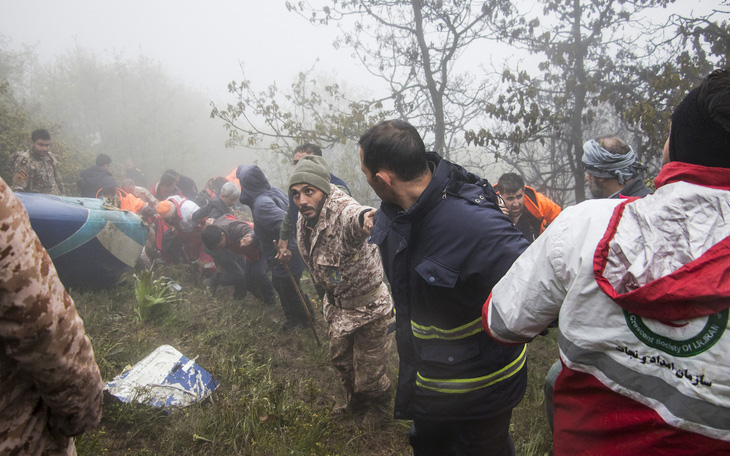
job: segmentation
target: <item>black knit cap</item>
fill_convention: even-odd
[[[698,101],[701,86],[691,91],[676,108],[673,114],[669,140],[669,156],[670,160],[710,167],[730,168],[730,133],[711,118],[707,110],[700,107]]]

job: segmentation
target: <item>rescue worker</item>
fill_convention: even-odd
[[[49,132],[43,129],[38,129],[32,132],[30,146],[28,150],[16,153],[13,158],[12,167],[13,182],[11,187],[15,191],[64,195],[64,187],[58,171],[56,158],[50,151],[51,138]]]
[[[182,191],[177,186],[177,177],[174,175],[166,172],[162,174],[160,179],[150,190],[153,196],[160,201],[164,200],[173,195],[183,196]]]
[[[632,197],[645,197],[653,192],[644,183],[640,173],[648,168],[638,162],[633,148],[616,136],[604,136],[585,142],[583,146],[584,154],[582,159],[586,174],[586,181],[594,200],[603,198],[612,199]],[[553,397],[555,383],[562,369],[561,361],[557,360],[551,367],[546,375],[544,389],[546,414],[551,430],[554,426],[554,417]],[[549,327],[554,327],[556,323],[552,323]]]
[[[71,297],[67,294],[47,253],[36,236],[24,207],[2,179],[0,179],[0,243],[3,247],[3,253],[0,257],[0,344],[2,348],[0,355],[0,455],[76,455],[72,437],[94,428],[100,421],[102,410],[102,380],[94,358],[93,349]]]
[[[363,134],[359,140],[362,170],[369,184],[383,202],[374,219],[370,240],[379,246],[386,275],[390,282],[396,309],[396,338],[400,360],[399,379],[395,403],[395,418],[414,420],[408,437],[416,455],[514,455],[514,447],[509,432],[512,409],[521,401],[526,388],[525,345],[502,347],[481,330],[481,300],[487,298],[493,286],[529,244],[498,207],[498,197],[489,183],[431,152],[427,154],[422,139],[414,127],[401,119],[380,122]],[[366,227],[373,224],[371,219],[365,221]]]
[[[541,193],[526,185],[522,177],[515,173],[505,173],[499,179],[495,187],[504,204],[499,204],[502,211],[509,216],[512,222],[523,234],[529,242],[533,242],[559,214],[561,210],[560,206]]]
[[[191,200],[195,200],[198,195],[198,191],[197,186],[195,182],[191,177],[179,174],[176,170],[172,169],[167,169],[163,174],[172,174],[175,178],[175,184],[177,188],[179,188],[182,195]]]
[[[198,221],[203,221],[208,218],[215,220],[220,217],[229,215],[233,217],[233,207],[237,204],[240,197],[240,190],[238,186],[230,182],[226,182],[220,189],[220,195],[212,197],[205,206],[201,206],[197,211],[192,214],[192,219]]]
[[[99,154],[96,158],[95,165],[80,172],[81,178],[78,185],[79,191],[82,197],[95,198],[100,189],[108,187],[117,187],[116,181],[109,170],[112,160],[107,154]]]
[[[209,223],[202,232],[201,236],[206,248],[214,259],[216,264],[216,272],[210,279],[206,280],[206,285],[213,294],[219,286],[233,285],[234,289],[233,299],[244,299],[249,290],[266,305],[275,305],[275,291],[267,275],[267,263],[261,252],[260,244],[253,241],[254,229],[251,223],[238,220],[230,216],[224,216],[216,219],[208,219]],[[236,186],[231,183],[237,191]]]
[[[730,335],[727,330],[730,304],[730,226],[727,222],[730,206],[730,70],[714,72],[684,98],[672,115],[669,138],[664,149],[662,169],[655,180],[657,191],[643,198],[589,200],[564,211],[541,237],[521,256],[498,284],[484,307],[484,327],[499,341],[510,344],[528,342],[559,315],[561,369],[554,390],[555,420],[553,452],[556,456],[582,454],[620,456],[659,454],[713,455],[730,454]]]
[[[239,166],[237,173],[241,186],[241,193],[240,202],[250,207],[253,215],[254,229],[254,235],[251,242],[259,243],[272,274],[272,283],[279,297],[286,320],[282,327],[282,331],[289,331],[308,327],[307,309],[312,320],[314,315],[309,299],[305,297],[307,311],[303,307],[300,299],[301,289],[299,281],[305,266],[298,249],[292,250],[292,256],[286,267],[276,258],[280,229],[288,207],[286,195],[281,189],[271,186],[262,170],[256,165]],[[288,241],[289,246],[296,245],[296,239],[293,234]],[[295,279],[293,284],[291,278]]]
[[[154,197],[150,191],[143,187],[136,184],[134,180],[130,178],[125,178],[122,182],[122,188],[126,193],[131,194],[147,203],[148,205],[154,209],[157,205],[159,201]]]
[[[200,208],[195,203],[182,196],[174,195],[158,203],[156,210],[161,219],[157,231],[157,245],[164,258],[168,261],[176,262],[182,255],[187,262],[191,263],[204,256],[201,234],[203,227],[197,222],[192,219],[192,214]]]
[[[281,225],[280,234],[277,248],[278,250],[277,258],[283,262],[287,262],[291,257],[291,252],[288,247],[288,240],[295,231],[295,226],[298,220],[299,212],[290,195],[289,198],[287,213]],[[310,156],[322,156],[322,151],[319,146],[309,143],[305,143],[296,147],[293,152],[292,161],[293,166],[296,166],[303,157]],[[343,180],[330,173],[330,182],[337,186],[346,193],[350,195],[349,189]]]
[[[632,147],[616,136],[605,136],[587,141],[583,146],[583,152],[582,162],[586,172],[586,182],[593,198],[613,198],[637,196],[641,197],[651,194],[651,190],[643,182],[642,173],[647,167],[639,163]]]
[[[315,283],[324,290],[324,317],[327,322],[330,347],[330,358],[346,391],[345,401],[334,408],[332,413],[358,412],[374,405],[386,405],[390,399],[391,383],[387,373],[387,364],[392,343],[387,331],[393,307],[391,296],[383,280],[383,270],[377,247],[367,242],[368,232],[363,229],[365,215],[374,209],[360,204],[332,183],[326,161],[320,156],[311,155],[302,158],[296,166],[289,180],[289,190],[293,200],[301,215],[296,228],[299,250]]]

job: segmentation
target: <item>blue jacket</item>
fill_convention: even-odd
[[[525,345],[501,346],[481,329],[481,309],[493,287],[529,244],[498,207],[496,196],[488,182],[432,153],[427,158],[436,165],[431,182],[412,207],[405,211],[395,205],[383,203],[377,214],[370,241],[379,245],[386,274],[390,282],[396,309],[396,338],[400,359],[399,379],[395,404],[395,418],[400,419],[421,419],[451,421],[482,419],[512,408],[522,400],[526,387]]]
[[[279,261],[275,259],[276,253],[274,241],[278,241],[281,223],[285,217],[288,205],[286,194],[281,190],[275,187],[271,187],[263,171],[256,165],[239,166],[236,174],[241,184],[241,191],[240,202],[249,206],[253,215],[255,239],[260,242],[262,250],[274,277],[284,278],[288,277],[286,271]],[[298,249],[294,232],[289,239],[289,247],[292,253],[288,266],[292,274],[300,274],[306,267]]]

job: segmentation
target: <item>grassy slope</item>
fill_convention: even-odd
[[[103,379],[107,382],[160,345],[171,345],[209,371],[221,383],[210,400],[168,414],[142,405],[122,404],[109,395],[105,396],[103,420],[97,430],[76,439],[79,455],[336,455],[390,455],[411,454],[407,441],[409,423],[392,420],[392,409],[361,416],[332,417],[329,413],[342,389],[328,360],[326,328],[321,316],[317,322],[318,335],[324,346],[318,347],[310,331],[280,332],[283,314],[279,307],[265,307],[251,295],[242,302],[233,301],[225,289],[212,298],[204,292],[199,279],[184,268],[167,267],[156,272],[170,276],[183,285],[182,298],[164,317],[141,324],[136,321],[133,309],[135,301],[132,281],[106,291],[71,291],[92,342]],[[512,431],[518,455],[546,455],[550,449],[551,439],[543,411],[542,384],[545,373],[557,355],[555,336],[551,334],[532,343],[528,350],[529,378],[527,394],[513,414]],[[394,381],[397,373],[397,355],[394,347],[391,363]],[[315,295],[306,279],[303,284]]]

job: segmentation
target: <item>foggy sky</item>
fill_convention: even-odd
[[[257,0],[211,0],[206,2],[190,0],[129,0],[125,1],[93,0],[0,0],[0,34],[11,40],[11,48],[16,49],[23,44],[33,45],[42,62],[47,62],[77,45],[93,50],[101,57],[111,59],[120,53],[123,59],[131,59],[141,54],[161,63],[168,73],[217,100],[226,99],[228,82],[241,79],[239,61],[245,62],[246,76],[262,89],[276,80],[280,87],[288,85],[297,73],[312,66],[318,58],[317,71],[336,74],[336,78],[348,81],[353,85],[372,85],[373,81],[360,69],[348,50],[337,51],[331,46],[338,33],[337,27],[315,27],[302,18],[287,11],[284,0],[263,1]]]
[[[36,45],[35,49],[43,62],[47,62],[77,45],[94,50],[99,56],[110,59],[120,54],[123,59],[131,59],[141,54],[161,63],[167,72],[218,101],[227,99],[227,83],[241,80],[239,61],[245,62],[246,76],[261,90],[274,81],[281,87],[288,86],[298,72],[309,68],[318,60],[315,71],[334,75],[338,81],[382,91],[385,87],[381,81],[369,75],[352,57],[350,49],[334,50],[332,43],[339,33],[336,26],[314,26],[301,17],[287,11],[284,0],[129,0],[125,1],[91,0],[0,0],[0,34],[11,40],[11,48],[17,48],[22,44]],[[687,12],[694,9],[707,11],[722,4],[721,0],[678,0],[667,9],[671,12]],[[475,69],[495,51],[493,45],[488,52],[462,58],[461,67]]]

